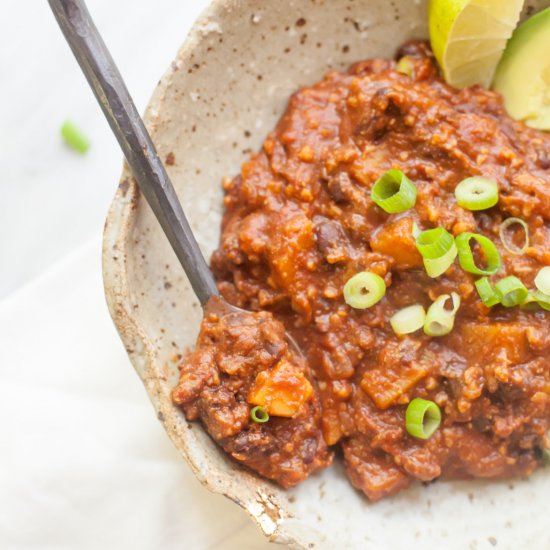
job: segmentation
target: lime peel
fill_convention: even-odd
[[[447,82],[458,88],[479,84],[489,86],[506,45],[519,19],[524,0],[429,0],[429,26],[432,49]]]

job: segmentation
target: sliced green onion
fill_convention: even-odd
[[[350,306],[356,309],[366,309],[371,307],[380,301],[384,296],[386,292],[386,286],[383,278],[376,274],[371,272],[360,272],[349,279],[345,285],[343,291],[345,302]]]
[[[550,295],[550,266],[546,266],[541,269],[536,276],[534,281],[537,288],[540,292],[546,295]]]
[[[426,317],[426,313],[423,305],[416,305],[408,306],[395,313],[390,319],[390,324],[392,328],[397,335],[403,335],[412,333],[422,328],[424,325]]]
[[[252,408],[250,412],[250,416],[252,421],[258,423],[265,423],[269,421],[270,417],[268,413],[264,407],[260,406],[255,406],[257,407]]]
[[[441,423],[441,411],[438,405],[431,401],[418,398],[414,398],[407,407],[405,418],[407,432],[412,436],[419,439],[429,439],[439,427]]]
[[[420,233],[416,239],[416,245],[423,258],[432,259],[436,259],[440,257],[450,250],[454,241],[453,236],[445,229],[439,226],[438,228],[427,230]]]
[[[451,249],[441,257],[436,259],[423,259],[424,266],[427,273],[431,278],[435,278],[445,273],[453,263],[457,256],[457,249],[455,243],[453,242]]]
[[[496,247],[491,240],[481,235],[473,233],[462,233],[456,237],[456,244],[458,251],[459,262],[463,270],[476,275],[494,275],[500,268],[501,263],[500,256]],[[480,246],[485,256],[487,265],[485,269],[480,268],[476,266],[472,250],[470,244],[470,240],[475,240]]]
[[[529,292],[527,297],[523,303],[520,307],[524,310],[537,310],[539,306],[540,307],[535,297],[535,293],[533,292]]]
[[[446,294],[439,296],[427,311],[424,327],[424,331],[428,336],[435,337],[445,336],[451,332],[454,327],[455,317],[460,306],[461,300],[458,294],[453,292],[451,295]],[[452,300],[452,310],[446,309],[447,300]]]
[[[483,277],[475,282],[475,286],[482,301],[485,306],[490,307],[500,303],[500,299],[487,277]]]
[[[505,249],[509,252],[516,255],[523,255],[529,246],[530,242],[529,235],[529,228],[527,223],[520,218],[512,217],[503,221],[499,228],[499,235]],[[525,234],[523,246],[520,248],[513,243],[506,235],[506,230],[511,226],[516,224],[520,225],[524,231]]]
[[[550,295],[537,291],[532,294],[532,299],[543,309],[547,311],[550,311]]]
[[[472,177],[464,180],[455,188],[455,196],[458,204],[463,208],[474,211],[487,209],[493,207],[498,203],[499,197],[498,185],[495,181],[482,177]]]
[[[412,235],[415,241],[422,231],[416,222],[413,222],[412,229]]]
[[[70,121],[66,121],[61,127],[61,134],[66,144],[74,150],[82,154],[86,153],[90,146],[90,141],[80,130],[75,124]]]
[[[448,231],[440,227],[421,232],[416,238],[416,245],[423,258],[424,265],[427,273],[430,277],[435,278],[445,273],[454,261],[457,255],[457,251],[453,237]]]
[[[411,77],[415,76],[414,75],[414,65],[411,58],[408,56],[403,56],[397,63],[396,67],[396,71]]]
[[[521,281],[516,276],[509,276],[503,279],[502,279],[495,284],[495,289],[500,299],[500,303],[505,307],[512,307],[523,304],[527,300],[529,293],[527,289]]]
[[[379,178],[375,183],[371,191],[371,197],[376,204],[386,212],[391,214],[403,212],[413,207],[416,202],[417,190],[414,184],[399,170],[394,169],[388,171]]]

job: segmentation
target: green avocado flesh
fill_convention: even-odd
[[[547,8],[529,19],[518,27],[509,41],[504,54],[497,69],[492,87],[503,95],[507,110],[511,116],[519,120],[523,120],[528,126],[543,130],[550,130],[550,8]]]

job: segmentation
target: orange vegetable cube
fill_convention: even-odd
[[[310,383],[301,371],[294,365],[283,359],[273,369],[260,372],[257,376],[248,396],[248,403],[264,407],[271,416],[292,417],[298,413],[302,406],[313,394],[313,389]]]

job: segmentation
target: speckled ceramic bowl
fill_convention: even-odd
[[[109,308],[132,362],[144,384],[167,433],[195,473],[211,491],[222,493],[244,508],[270,539],[299,548],[392,549],[415,547],[456,549],[511,548],[550,549],[547,497],[550,492],[550,472],[542,470],[528,480],[509,482],[441,482],[425,487],[419,485],[377,505],[369,504],[346,480],[340,463],[311,478],[296,489],[286,492],[240,468],[223,455],[198,424],[188,424],[180,411],[171,404],[170,391],[176,380],[175,355],[194,343],[202,313],[176,258],[128,171],[125,170],[107,220],[104,241],[104,280]],[[257,147],[281,114],[292,90],[319,79],[330,69],[341,69],[354,61],[376,56],[392,57],[397,46],[409,38],[426,36],[426,1],[416,0],[216,0],[200,18],[154,93],[144,117],[206,256],[217,246],[222,208],[221,177],[238,173],[241,162]],[[526,1],[530,9],[550,5],[550,1]]]

